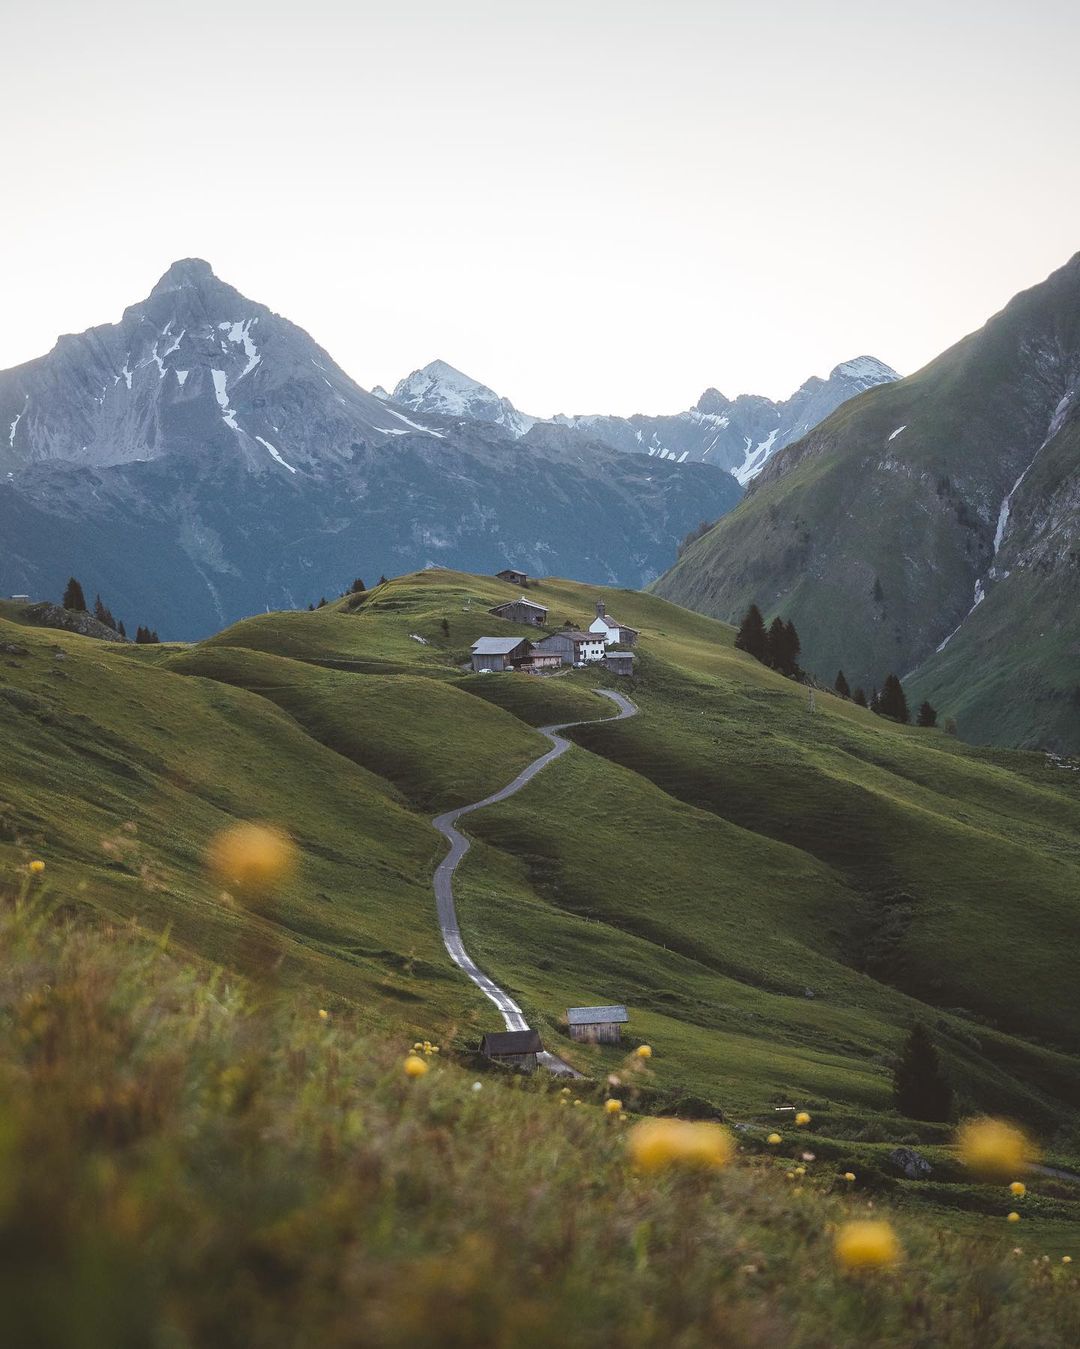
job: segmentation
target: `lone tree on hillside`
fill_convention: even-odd
[[[924,701],[920,707],[917,716],[917,724],[919,727],[932,728],[937,726],[937,711],[928,701]]]
[[[93,613],[95,618],[104,625],[115,631],[119,632],[119,626],[111,611],[102,601],[100,593],[96,597]]]
[[[835,690],[841,697],[848,698],[851,696],[851,692],[850,687],[842,669],[838,671],[834,686]]]
[[[447,618],[443,616],[440,626],[444,637],[448,639],[450,636],[450,626]]]
[[[352,582],[348,593],[352,594],[363,593],[367,590],[363,580],[358,577]]]
[[[79,581],[72,576],[68,582],[63,595],[62,605],[66,610],[84,612],[88,610],[83,590]]]
[[[942,1122],[949,1120],[953,1102],[953,1091],[943,1068],[935,1045],[925,1025],[917,1021],[912,1027],[902,1049],[894,1071],[893,1091],[896,1108],[910,1118],[928,1121]]]
[[[910,723],[910,713],[900,680],[895,674],[889,674],[885,680],[883,688],[877,702],[876,712],[904,724]]]
[[[868,706],[867,696],[865,690],[861,687],[857,687],[854,691],[852,698],[853,702],[858,706],[865,708]]]
[[[760,661],[766,661],[768,652],[768,639],[762,615],[756,604],[751,604],[744,617],[735,640],[736,649],[744,651]]]

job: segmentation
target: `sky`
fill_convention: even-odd
[[[47,352],[58,334],[117,319],[178,257],[204,256],[223,279],[306,328],[362,386],[388,385],[432,359],[446,359],[533,414],[668,412],[691,406],[705,387],[786,397],[807,377],[866,352],[909,374],[1080,249],[1080,80],[1080,7],[1071,0],[904,0],[903,5],[785,0],[412,0],[408,2],[39,0],[1,5],[0,369]]]

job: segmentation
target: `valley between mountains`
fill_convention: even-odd
[[[440,1035],[465,1047],[499,1023],[492,1007],[448,959],[437,924],[430,880],[446,848],[430,817],[497,792],[546,748],[535,727],[574,720],[574,747],[515,795],[468,816],[472,847],[454,878],[459,920],[468,952],[515,1000],[550,1048],[586,1073],[603,1073],[613,1051],[570,1043],[560,1026],[566,1006],[621,1001],[633,1007],[632,1034],[657,1046],[656,1098],[757,1116],[794,1097],[840,1127],[853,1114],[892,1138],[891,1059],[912,1016],[930,1017],[964,1106],[1011,1112],[1059,1138],[1077,1128],[1080,1001],[1071,958],[1080,934],[1080,783],[1044,755],[973,749],[942,733],[894,725],[822,692],[810,713],[805,690],[733,649],[731,628],[647,595],[545,579],[528,590],[557,619],[581,620],[602,596],[621,621],[641,630],[636,676],[620,684],[641,715],[613,723],[592,669],[546,677],[470,675],[461,666],[510,587],[494,579],[433,569],[400,578],[313,612],[260,614],[193,646],[131,647],[28,626],[19,605],[0,606],[0,745],[7,796],[0,811],[0,848],[9,862],[47,848],[57,894],[161,931],[204,960],[258,970],[270,959],[284,982],[316,989],[379,1026]],[[223,902],[202,871],[205,842],[234,817],[282,820],[300,844],[304,867],[264,913]]]

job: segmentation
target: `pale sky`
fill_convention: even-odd
[[[1071,0],[903,0],[896,4],[782,0],[428,0],[377,4],[359,0],[182,0],[0,0],[0,369],[46,352],[59,334],[118,318],[177,257],[204,256],[222,278],[305,327],[361,385],[387,384],[440,356],[534,413],[668,411],[689,407],[705,387],[786,397],[805,377],[867,352],[909,373],[1080,250],[1080,7]]]

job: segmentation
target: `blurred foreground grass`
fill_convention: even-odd
[[[173,956],[166,942],[51,907],[43,877],[10,885],[0,906],[0,1314],[6,1346],[93,1349],[465,1346],[929,1346],[1032,1348],[1080,1343],[1080,1267],[1025,1250],[1024,1225],[1008,1226],[1000,1215],[972,1218],[970,1236],[943,1231],[931,1213],[894,1210],[858,1191],[823,1160],[788,1180],[791,1162],[743,1150],[722,1170],[634,1172],[625,1142],[633,1125],[601,1106],[608,1092],[634,1099],[624,1087],[577,1085],[568,1096],[556,1081],[471,1072],[443,1054],[428,1056],[429,1072],[412,1079],[402,1067],[410,1045],[374,1037],[289,989],[270,1002],[237,978]],[[842,1270],[832,1255],[837,1224],[868,1217],[889,1219],[904,1250],[901,1262],[887,1269]]]

